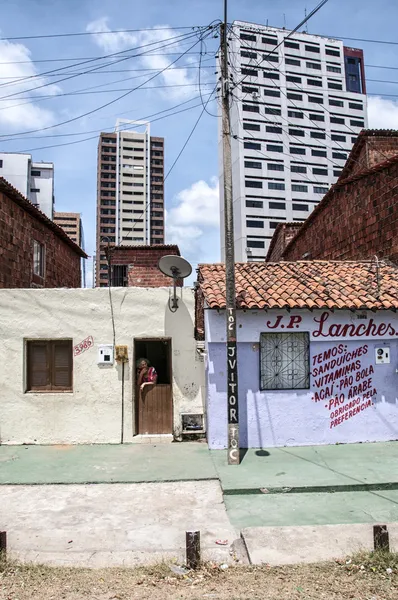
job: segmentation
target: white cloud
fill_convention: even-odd
[[[152,30],[128,33],[124,32],[110,33],[107,16],[87,24],[86,30],[90,32],[105,32],[98,35],[92,36],[94,42],[106,53],[113,53],[150,44],[156,43],[136,52],[146,52],[148,53],[134,60],[134,69],[138,63],[141,67],[162,71],[178,56],[162,56],[162,53],[181,53],[188,49],[187,42],[181,43],[177,40],[174,44],[170,39],[181,34],[166,25],[155,26]],[[186,64],[192,65],[192,60],[188,60],[188,56],[170,67],[154,80],[153,85],[161,84],[171,86],[191,86],[170,88],[161,93],[169,98],[174,99],[187,98],[197,92],[198,73],[196,69],[185,69]],[[142,81],[156,73],[150,71],[142,77]],[[168,44],[165,48],[161,49],[162,43]],[[195,40],[191,38],[189,43],[193,44]]]
[[[378,96],[373,97],[368,97],[368,112],[369,128],[376,129],[398,129],[398,101],[388,100]]]
[[[45,127],[52,124],[55,119],[54,113],[33,103],[35,91],[33,88],[49,83],[45,77],[37,77],[38,73],[35,65],[31,60],[31,54],[28,48],[22,44],[0,40],[0,54],[1,58],[0,69],[0,98],[11,95],[11,97],[0,100],[0,124],[7,129],[27,130],[33,128]],[[36,93],[57,94],[60,89],[55,85],[47,85],[40,89]],[[25,99],[17,99],[21,95],[25,96]]]
[[[175,243],[179,245],[181,252],[195,262],[219,261],[220,244],[219,235],[219,192],[218,179],[214,176],[209,184],[203,180],[195,182],[188,188],[183,190],[177,194],[173,207],[166,213],[166,230],[169,243]]]

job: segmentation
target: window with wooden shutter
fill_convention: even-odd
[[[38,340],[38,341],[27,341],[27,391],[72,391],[73,355],[72,340]]]

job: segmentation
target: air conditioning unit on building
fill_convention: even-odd
[[[252,93],[252,96],[253,100],[258,100],[260,98],[260,94],[259,93],[255,91],[255,92]]]
[[[246,249],[246,253],[249,255],[253,254],[252,253],[252,249],[247,247]]]

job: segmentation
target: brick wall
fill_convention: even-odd
[[[277,227],[274,233],[268,253],[266,258],[266,262],[278,262],[284,259],[282,257],[283,252],[287,245],[296,234],[301,227],[301,223],[280,223]]]
[[[358,179],[333,188],[305,222],[291,244],[287,247],[283,255],[284,260],[300,260],[306,252],[310,253],[310,259],[354,260],[371,259],[374,255],[398,263],[398,162],[392,162],[387,168],[365,175]]]
[[[394,156],[398,155],[398,136],[396,132],[387,130],[380,131],[364,130],[360,135],[349,157],[340,177],[341,180],[348,178],[374,166]]]
[[[157,246],[141,246],[133,247],[119,246],[112,249],[111,265],[128,265],[128,287],[168,287],[172,286],[172,279],[163,274],[159,269],[158,264],[160,258],[166,255],[181,255],[177,246]],[[179,280],[178,285],[182,286],[183,282]]]
[[[37,219],[12,200],[4,193],[0,192],[0,288],[61,287],[77,288],[81,286],[80,257],[75,251],[44,223]],[[45,275],[42,279],[33,274],[33,239],[45,245]]]

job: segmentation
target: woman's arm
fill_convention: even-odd
[[[142,381],[147,371],[147,369],[141,369],[138,376],[137,383],[137,384],[140,388],[143,381]]]

